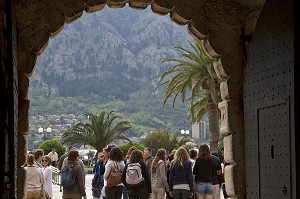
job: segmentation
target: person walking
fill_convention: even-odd
[[[48,155],[51,159],[51,165],[54,167],[56,167],[58,159],[58,155],[55,148],[52,148],[52,151],[48,153]]]
[[[105,166],[104,179],[107,181],[113,170],[119,170],[123,171],[125,166],[123,159],[123,155],[121,150],[117,147],[114,147],[110,150],[109,155],[109,159],[106,164]],[[121,199],[122,197],[123,189],[123,185],[124,184],[120,183],[115,186],[110,187],[108,186],[105,187],[105,197],[108,199]]]
[[[92,181],[92,187],[93,195],[94,199],[96,199],[100,198],[101,194],[101,191],[104,185],[104,176],[103,178],[104,171],[102,175],[101,172],[101,164],[103,168],[103,166],[104,156],[102,151],[98,153],[98,159],[96,164],[94,168],[94,177]]]
[[[137,148],[133,146],[129,148],[127,152],[127,154],[124,159],[124,162],[126,166],[129,162],[129,159],[132,152],[133,151],[137,149]],[[123,188],[123,199],[128,199],[128,191],[125,185]]]
[[[52,190],[52,175],[51,160],[50,156],[47,155],[43,157],[42,162],[42,163],[44,167],[44,172],[43,170],[44,178],[44,188],[46,199],[51,199],[53,197]]]
[[[196,160],[195,166],[194,167],[193,172],[195,175],[195,179],[196,183],[195,190],[196,198],[199,199],[203,199],[205,196],[205,199],[213,199],[213,189],[212,185],[214,173],[214,162],[212,158],[210,153],[209,146],[206,144],[201,144],[199,148],[198,153],[198,157]]]
[[[167,190],[168,193],[170,190],[167,180],[167,173],[166,175],[167,169],[166,164],[167,154],[165,149],[159,149],[154,159],[153,160],[151,170],[151,177],[152,195],[152,199],[164,199],[166,194],[165,190]]]
[[[112,147],[105,147],[102,152],[103,154],[103,160],[100,164],[100,173],[104,178],[105,168],[105,167],[109,159],[110,149],[111,151]],[[105,199],[106,198],[105,195],[105,188],[107,184],[107,182],[105,178],[104,179],[104,186],[102,188],[101,193],[101,197]]]
[[[189,153],[191,162],[192,162],[192,172],[194,168],[194,167],[197,157],[197,151],[195,149],[191,149]],[[195,180],[195,176],[193,173],[193,186],[195,191],[195,184],[196,186]],[[195,199],[196,199],[196,196],[194,192],[193,197]]]
[[[79,163],[79,164],[82,171],[81,174],[82,172],[83,178],[83,182],[85,186],[85,180],[86,172],[85,174],[84,164],[80,157],[80,155],[78,159],[75,160]],[[63,170],[63,168],[68,162],[68,157],[66,157],[63,161],[61,170],[62,168]],[[69,152],[71,151],[75,151],[74,150],[78,152],[77,148],[73,147],[74,148],[71,148]]]
[[[170,171],[171,163],[174,158],[176,152],[175,148],[168,156],[168,158],[166,162],[167,168],[167,182],[169,182]],[[169,192],[166,191],[168,190],[165,190],[166,194],[166,199],[171,199],[174,198],[170,196]]]
[[[221,163],[222,169],[222,176],[223,180],[222,178],[223,181],[221,185],[221,187],[224,199],[227,199],[228,197],[225,185],[225,168],[228,164],[225,162],[224,153],[224,147],[222,147],[221,150],[222,164]]]
[[[169,191],[170,196],[174,198],[175,199],[188,199],[192,197],[193,195],[193,185],[192,164],[189,155],[186,149],[182,147],[180,147],[176,152],[174,158],[171,163],[170,168],[169,184],[170,188],[170,193]]]
[[[35,156],[32,154],[28,154],[27,157],[27,166],[23,168],[25,169],[27,174],[26,193],[26,199],[39,199],[43,198],[44,188],[43,190],[44,179],[43,172],[40,168],[35,166],[34,161],[35,163]]]
[[[59,160],[57,166],[57,167],[60,171],[62,168],[64,159],[68,157],[69,150],[70,151],[73,147],[74,146],[69,146],[67,152],[66,150],[65,154],[62,155]]]
[[[44,155],[44,151],[41,149],[39,149],[35,151],[34,154],[35,162],[34,160],[34,165],[39,168],[43,168],[42,161],[42,159]]]
[[[143,155],[145,162],[146,165],[149,173],[151,177],[151,170],[152,162],[154,158],[152,155],[152,150],[149,148],[145,148],[144,151]]]
[[[212,153],[211,156],[213,160],[214,164],[214,172],[212,184],[214,193],[214,199],[220,199],[220,195],[221,187],[222,182],[219,180],[221,180],[222,168],[220,160],[217,153]]]
[[[72,167],[73,169],[73,173],[75,176],[75,184],[70,187],[63,187],[63,199],[81,199],[82,197],[85,199],[87,199],[85,189],[82,171],[81,167],[78,162],[79,162],[79,154],[78,150],[71,150],[68,155],[68,157],[67,164],[63,167]]]
[[[121,180],[125,187],[126,187],[128,191],[128,195],[130,199],[147,199],[149,198],[152,191],[151,190],[151,183],[150,176],[143,158],[143,154],[142,151],[138,150],[133,150],[130,155],[128,160],[129,163],[126,164],[122,174]],[[142,184],[141,182],[140,186],[131,186],[127,184],[126,180],[126,176],[128,165],[129,164],[136,164],[134,163],[138,163],[140,166],[143,179]]]
[[[193,170],[197,157],[197,151],[195,149],[191,149],[189,153],[190,159],[192,163],[192,170]]]

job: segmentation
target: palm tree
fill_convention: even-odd
[[[121,117],[112,113],[115,111],[112,111],[107,114],[104,110],[100,115],[96,115],[88,113],[86,115],[90,121],[86,123],[79,123],[74,126],[65,132],[62,137],[62,144],[66,143],[71,144],[78,143],[87,144],[95,148],[98,152],[100,151],[111,142],[121,139],[131,141],[123,134],[132,128],[130,123],[127,121],[115,121],[116,119],[120,119]]]
[[[220,118],[217,105],[220,101],[220,82],[214,70],[213,65],[214,59],[208,56],[204,49],[203,42],[198,42],[194,45],[189,42],[195,52],[192,52],[182,47],[175,47],[178,49],[182,50],[183,54],[178,58],[166,58],[161,60],[164,62],[175,62],[177,63],[162,74],[160,80],[160,86],[167,84],[166,92],[166,96],[163,102],[164,106],[168,99],[175,94],[173,100],[173,107],[177,97],[181,93],[181,100],[184,101],[187,95],[190,95],[186,98],[191,101],[191,105],[188,108],[193,123],[199,122],[203,117],[206,112],[208,112],[210,137],[210,146],[212,152],[218,152],[219,128],[219,118]],[[164,82],[161,81],[170,75],[173,76]]]

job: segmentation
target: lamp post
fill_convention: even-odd
[[[184,134],[185,139],[187,135],[188,137],[190,132],[189,131],[189,130],[182,130],[180,131],[183,136]]]
[[[46,132],[50,134],[52,130],[52,128],[48,127],[46,130]],[[44,133],[44,140],[46,140],[45,135]]]
[[[39,129],[38,127],[38,131],[41,135],[42,134],[44,130],[41,126]]]
[[[186,141],[185,145],[188,147],[190,146],[186,145],[189,143],[190,139],[186,140],[186,137],[189,136],[190,133],[189,130],[182,130],[180,131],[183,136],[184,134],[184,138]]]

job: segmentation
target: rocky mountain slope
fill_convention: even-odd
[[[46,87],[48,90],[48,97],[85,95],[92,93],[103,96],[114,96],[118,99],[124,100],[128,99],[129,94],[142,88],[144,84],[151,84],[155,86],[161,73],[170,65],[161,62],[161,58],[178,56],[179,52],[174,47],[178,45],[188,47],[187,40],[192,41],[192,37],[187,33],[187,27],[180,26],[172,22],[168,16],[162,16],[155,14],[148,8],[144,10],[136,10],[126,7],[122,9],[113,9],[106,7],[102,11],[91,14],[85,14],[75,22],[65,26],[63,31],[57,36],[49,41],[49,45],[45,51],[38,59],[34,75],[31,78],[31,84],[32,88]]]

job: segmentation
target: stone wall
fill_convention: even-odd
[[[3,192],[7,191],[5,189],[5,184],[4,186],[5,181],[4,177],[6,169],[5,170],[7,159],[8,161],[8,155],[4,152],[8,150],[8,145],[5,141],[5,137],[6,131],[7,131],[5,122],[6,112],[5,102],[4,95],[6,91],[7,87],[6,79],[8,74],[6,68],[7,70],[7,53],[6,46],[7,48],[6,26],[6,19],[5,0],[0,0],[0,92],[2,97],[0,99],[0,128],[1,132],[0,143],[0,150],[5,153],[4,157],[5,156],[0,167],[0,195],[4,198],[9,197]]]
[[[170,14],[170,19],[181,25],[187,25],[189,30],[192,35],[201,40],[205,40],[205,46],[209,54],[219,60],[215,62],[215,69],[219,77],[222,81],[221,87],[222,101],[219,105],[222,113],[222,118],[221,132],[224,136],[225,160],[230,164],[226,170],[226,179],[227,191],[231,198],[245,198],[245,168],[243,112],[243,97],[244,63],[241,35],[241,29],[245,24],[248,8],[230,1],[207,1],[203,0],[193,1],[172,0],[174,1],[164,0],[110,0],[112,1],[103,0],[97,1],[75,0],[33,1],[24,0],[18,1],[17,8],[18,42],[18,72],[19,98],[18,137],[18,176],[19,198],[23,198],[23,193],[25,173],[21,168],[25,161],[27,149],[27,141],[25,135],[28,135],[29,123],[28,119],[30,102],[28,98],[29,78],[33,72],[37,56],[41,54],[47,45],[49,38],[54,37],[61,31],[65,23],[71,23],[80,17],[84,11],[89,13],[102,10],[106,5],[112,8],[122,8],[127,2],[132,8],[139,9],[143,9],[148,6],[151,6],[153,12],[161,15]]]

